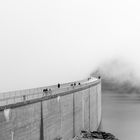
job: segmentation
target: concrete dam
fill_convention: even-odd
[[[71,140],[75,136],[79,136],[82,129],[83,130],[93,131],[97,130],[100,125],[101,121],[101,80],[97,78],[92,77],[81,81],[77,81],[63,84],[50,86],[31,89],[16,91],[1,93],[0,102],[0,140],[55,140],[60,137],[64,140]]]

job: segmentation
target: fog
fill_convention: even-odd
[[[130,62],[123,59],[118,58],[116,58],[111,59],[107,61],[107,60],[101,63],[100,64],[97,68],[91,75],[96,75],[96,74],[101,76],[102,78],[103,79],[114,80],[120,83],[122,83],[128,81],[132,81],[132,84],[138,84],[138,80],[140,80],[139,77],[139,73],[138,75],[137,71],[134,66],[132,62],[131,64]]]
[[[139,88],[140,82],[140,76],[136,68],[133,63],[128,62],[123,59],[118,58],[116,59],[111,59],[107,61],[107,60],[101,63],[91,74],[91,76],[100,76],[102,80],[102,91],[112,91],[112,93],[131,93],[140,93],[140,86]]]
[[[37,87],[66,82],[83,79],[89,76],[91,72],[97,68],[100,63],[115,58],[124,59],[132,64],[137,74],[139,75],[139,59],[140,57],[139,52],[140,40],[139,42],[140,34],[140,9],[139,11],[140,2],[135,0],[120,0],[116,1],[106,0],[108,1],[100,0],[96,1],[88,0],[73,0],[69,1],[61,0],[58,1],[54,0],[44,0],[40,1],[34,0],[26,0],[22,1],[14,0],[12,1],[9,0],[0,2],[0,92],[5,91]]]

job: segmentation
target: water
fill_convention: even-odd
[[[140,138],[140,95],[134,94],[130,95],[126,94],[121,95],[123,94],[112,93],[108,92],[109,93],[103,93],[102,99],[102,103],[103,123],[103,130],[109,132],[110,132],[115,135],[115,136],[121,140],[139,140]]]

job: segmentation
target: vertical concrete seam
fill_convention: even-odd
[[[60,136],[62,136],[62,113],[61,104],[62,98],[60,95],[59,104],[60,117]]]
[[[14,140],[14,131],[11,131],[11,140]]]
[[[43,117],[43,111],[42,100],[41,103],[41,118],[40,122],[41,120],[40,125],[40,140],[44,140],[44,130]]]
[[[62,111],[61,104],[62,98],[63,97],[59,96],[59,100],[58,101],[59,105],[59,109],[60,121],[60,126],[59,135],[62,136]]]
[[[98,128],[98,131],[101,131],[103,129],[102,122],[102,108],[100,108],[100,120]],[[102,97],[101,86],[101,82],[99,88],[100,100],[100,106],[102,106]]]
[[[82,94],[82,124],[83,130],[85,128],[84,125],[84,102],[83,91]]]
[[[75,93],[73,93],[73,138],[75,135]]]
[[[96,85],[96,109],[97,121],[96,119],[97,123],[96,130],[98,129],[98,90]]]

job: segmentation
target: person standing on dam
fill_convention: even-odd
[[[58,83],[58,88],[60,88],[60,83]]]

